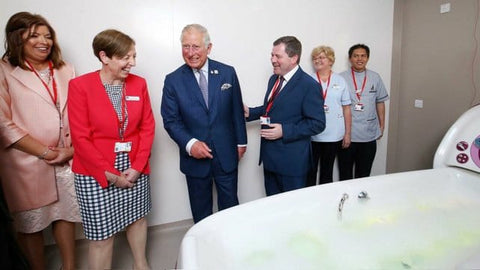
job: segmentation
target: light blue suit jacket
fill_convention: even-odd
[[[166,76],[163,91],[161,109],[164,126],[169,135],[179,145],[180,161],[180,170],[188,176],[199,177],[205,177],[210,171],[211,163],[209,159],[195,159],[186,152],[186,145],[191,139],[195,138],[208,144],[220,162],[222,169],[226,172],[231,172],[238,167],[238,145],[247,145],[247,139],[241,91],[237,76],[233,67],[208,59],[209,63],[208,82],[208,109],[192,69],[185,64]]]

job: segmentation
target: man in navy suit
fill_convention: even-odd
[[[182,53],[185,64],[165,77],[161,108],[164,126],[169,135],[179,145],[180,161],[180,169],[186,176],[191,208],[195,224],[212,213],[212,183],[215,182],[218,196],[218,206],[219,210],[238,205],[237,188],[238,177],[237,172],[238,162],[246,151],[247,139],[243,106],[240,86],[234,68],[208,58],[212,45],[207,29],[197,24],[191,24],[184,28],[181,35]]]
[[[323,131],[325,127],[325,118],[321,93],[321,85],[299,67],[301,52],[301,42],[293,36],[286,36],[278,39],[274,42],[271,54],[271,60],[274,74],[270,77],[263,105],[258,107],[252,108],[245,107],[245,114],[248,122],[260,118],[262,126],[261,134],[260,164],[263,161],[266,194],[268,196],[283,192],[305,187],[307,174],[312,163],[310,137]]]

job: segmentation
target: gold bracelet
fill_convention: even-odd
[[[38,157],[38,158],[43,160],[44,158],[45,160],[46,155],[50,152],[50,148],[48,146],[47,149],[39,156]]]

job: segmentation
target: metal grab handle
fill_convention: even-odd
[[[366,191],[362,191],[358,194],[358,198],[361,199],[369,199],[368,193]]]
[[[338,207],[338,213],[341,214],[343,210],[343,207],[345,202],[349,197],[350,196],[346,193],[345,192],[342,196],[342,198],[340,200]]]

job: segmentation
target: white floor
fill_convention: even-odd
[[[168,270],[175,269],[176,260],[181,241],[186,232],[193,224],[193,220],[186,220],[173,223],[149,227],[147,247],[147,258],[152,270]],[[114,244],[114,252],[112,262],[112,269],[132,269],[133,260],[124,231],[116,236]],[[88,245],[87,240],[76,240],[76,269],[88,269]],[[47,262],[47,269],[57,270],[61,268],[61,264],[59,252],[55,245],[47,246],[46,252]]]

